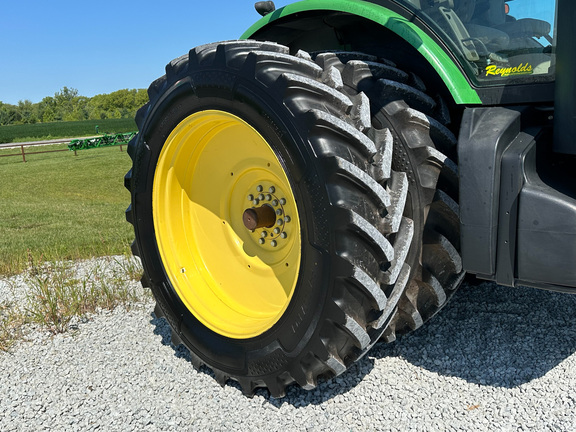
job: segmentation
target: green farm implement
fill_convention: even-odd
[[[125,133],[110,134],[106,133],[101,136],[72,140],[68,145],[69,150],[73,151],[104,147],[106,146],[127,145],[132,138],[138,133],[136,132],[129,132]]]

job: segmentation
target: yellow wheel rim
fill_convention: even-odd
[[[285,312],[293,295],[298,277],[301,253],[301,238],[297,205],[287,176],[277,156],[262,136],[242,119],[224,111],[208,110],[192,114],[179,123],[167,139],[158,159],[153,184],[153,215],[156,238],[161,258],[169,279],[180,298],[193,315],[208,328],[222,335],[233,338],[249,338],[261,334],[272,327]],[[267,226],[249,229],[245,217],[246,210],[265,212],[268,218]]]

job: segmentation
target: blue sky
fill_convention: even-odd
[[[165,64],[200,44],[222,40],[236,39],[260,17],[255,11],[252,0],[224,0],[211,2],[203,0],[170,1],[128,0],[101,0],[97,2],[88,0],[20,0],[3,2],[0,14],[0,101],[13,104],[26,99],[36,103],[46,96],[52,96],[64,86],[77,89],[80,95],[91,97],[96,94],[106,93],[125,88],[147,88],[152,81],[163,74]],[[541,7],[551,4],[552,0],[512,1],[510,7],[532,5],[532,13],[541,18]],[[274,2],[279,7],[292,2],[287,0]]]
[[[164,67],[170,60],[186,53],[193,47],[204,43],[237,38],[260,17],[254,9],[254,1],[232,0],[217,1],[191,0],[182,1],[114,0],[101,0],[97,2],[88,0],[49,0],[2,1],[0,15],[0,101],[13,104],[26,99],[36,103],[46,96],[52,96],[64,86],[77,89],[80,95],[91,96],[126,88],[147,88],[153,80],[164,74]],[[275,1],[278,7],[290,2]]]

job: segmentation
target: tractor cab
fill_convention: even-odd
[[[430,26],[457,56],[470,79],[477,85],[501,85],[503,81],[517,83],[552,81],[554,77],[555,17],[556,3],[551,1],[527,0],[506,1],[498,0],[399,0]]]

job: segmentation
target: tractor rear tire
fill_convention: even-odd
[[[222,386],[230,379],[238,381],[244,393],[252,395],[257,388],[267,388],[274,397],[284,396],[286,387],[295,383],[308,390],[317,386],[318,379],[340,375],[379,340],[392,319],[412,273],[404,259],[412,242],[414,222],[404,215],[408,186],[407,174],[390,169],[394,142],[390,130],[371,127],[369,101],[361,95],[349,95],[333,83],[343,81],[337,68],[318,66],[306,52],[291,55],[286,47],[269,42],[235,41],[201,46],[166,66],[166,74],[149,87],[150,102],[137,113],[138,134],[128,146],[133,165],[124,180],[132,199],[125,218],[134,225],[133,252],[141,258],[144,270],[143,284],[150,287],[157,302],[156,315],[165,317],[172,329],[173,344],[183,343],[189,350],[194,366],[209,366]]]
[[[456,138],[444,124],[449,122],[450,118],[446,105],[438,95],[430,94],[424,82],[416,74],[404,71],[388,60],[357,52],[327,52],[315,54],[315,61],[324,68],[337,68],[342,78],[341,89],[352,98],[362,93],[369,99],[371,107],[371,127],[375,130],[389,130],[393,138],[392,169],[406,174],[408,179],[408,190],[404,215],[413,221],[414,233],[410,249],[406,254],[405,261],[412,269],[409,283],[399,302],[397,311],[384,335],[384,340],[390,342],[396,339],[396,335],[408,333],[420,327],[443,307],[459,286],[464,277],[460,253],[459,213],[458,204],[458,178],[456,161]]]

